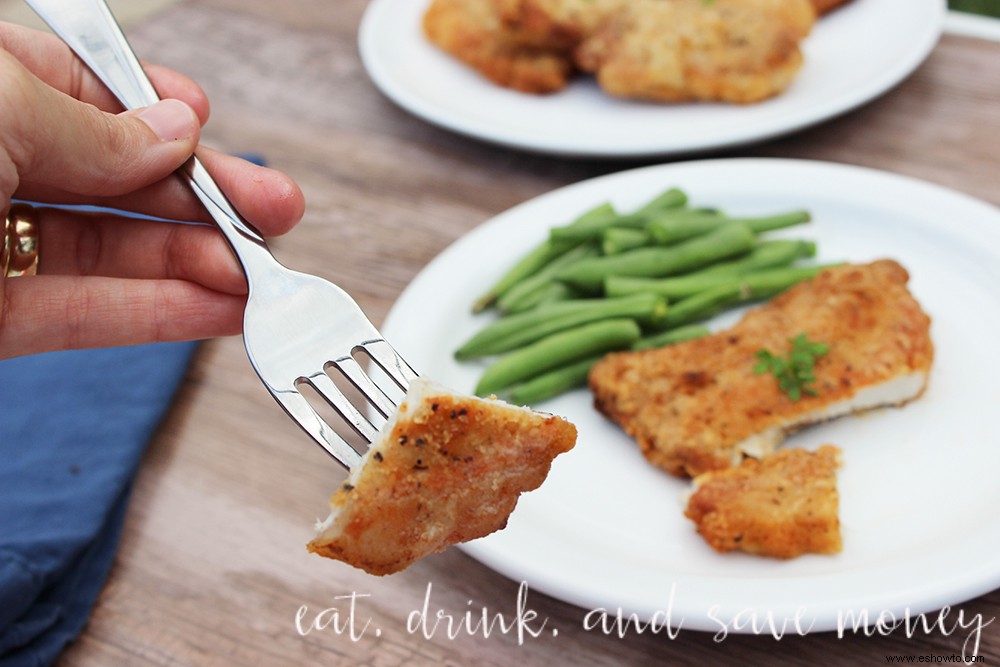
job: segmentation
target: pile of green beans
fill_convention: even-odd
[[[826,266],[794,264],[817,255],[813,241],[763,238],[768,232],[806,223],[811,219],[807,211],[793,211],[758,217],[735,217],[715,208],[691,207],[685,192],[671,187],[633,212],[621,214],[608,202],[587,211],[568,224],[552,228],[547,239],[525,255],[473,303],[473,312],[495,311],[492,321],[459,347],[454,356],[460,361],[489,360],[476,388],[477,395],[499,395],[515,403],[533,405],[585,384],[592,364],[609,352],[652,349],[708,335],[704,321],[728,308],[767,299],[816,274]]]

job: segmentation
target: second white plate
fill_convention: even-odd
[[[421,18],[431,0],[373,0],[368,6],[359,31],[359,45],[364,66],[381,91],[406,110],[430,122],[465,135],[513,147],[568,156],[623,157],[684,154],[756,142],[810,126],[864,104],[898,84],[926,58],[940,36],[946,12],[946,0],[857,0],[821,19],[803,45],[806,63],[789,89],[774,99],[747,106],[716,104],[648,104],[612,98],[602,93],[589,77],[579,77],[566,90],[550,96],[532,96],[496,86],[428,42],[421,32]]]

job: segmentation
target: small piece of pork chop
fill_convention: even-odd
[[[413,382],[396,414],[382,429],[379,437],[332,498],[330,516],[317,526],[318,534],[308,545],[309,550],[381,576],[399,571],[428,554],[441,551],[450,545],[481,537],[504,527],[521,493],[538,488],[547,476],[554,457],[573,448],[577,429],[564,419],[497,401],[459,395],[420,378]]]
[[[798,448],[790,448],[770,454],[759,460],[746,458],[740,466],[700,475],[693,480],[694,490],[689,499],[685,515],[695,522],[698,532],[714,550],[721,552],[740,550],[748,553],[779,558],[793,558],[806,553],[833,554],[842,549],[836,479],[840,450],[833,445],[824,445],[814,452]]]
[[[879,406],[901,405],[919,396],[925,388],[933,358],[929,318],[907,289],[908,273],[892,259],[864,265],[847,265],[828,269],[749,312],[737,326],[703,338],[649,351],[612,353],[594,365],[588,378],[597,408],[635,438],[649,461],[677,476],[692,476],[738,464],[746,453],[757,457],[773,450],[788,433],[812,423]],[[773,373],[755,374],[756,355],[762,348],[785,357],[790,339],[804,333],[810,341],[829,345],[829,352],[815,361],[815,396],[805,395],[797,402],[782,392]]]

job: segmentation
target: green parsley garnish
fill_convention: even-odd
[[[759,361],[753,370],[757,374],[772,372],[778,380],[780,390],[795,402],[805,394],[814,396],[818,393],[809,385],[815,381],[814,370],[816,359],[825,355],[830,350],[827,344],[809,341],[805,333],[801,333],[794,338],[788,340],[791,349],[787,359],[775,355],[767,349],[761,349],[755,355]]]

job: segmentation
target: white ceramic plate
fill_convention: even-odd
[[[564,415],[579,427],[576,449],[558,458],[545,485],[523,497],[505,530],[465,546],[468,553],[508,577],[586,609],[619,607],[647,618],[670,608],[685,628],[718,631],[720,621],[770,613],[779,619],[801,615],[815,631],[837,629],[838,619],[867,609],[873,621],[883,611],[920,613],[974,597],[1000,586],[1000,538],[997,430],[1000,306],[1000,210],[939,186],[868,169],[810,161],[750,159],[689,162],[622,172],[563,188],[508,210],[460,239],[427,266],[401,295],[382,329],[418,371],[458,390],[471,391],[483,366],[455,363],[450,353],[491,317],[470,315],[469,304],[521,255],[545,237],[548,228],[607,200],[627,212],[671,185],[686,189],[693,202],[748,215],[807,207],[814,215],[813,223],[781,232],[785,236],[817,240],[820,261],[898,259],[911,273],[911,289],[932,318],[936,358],[927,394],[903,409],[886,409],[817,426],[791,437],[787,444],[811,448],[830,441],[842,447],[844,464],[839,476],[844,552],[835,556],[808,556],[786,561],[712,552],[682,515],[682,495],[689,485],[647,465],[634,443],[593,409],[584,389],[549,401],[542,409]]]
[[[797,130],[841,114],[877,97],[900,82],[922,62],[938,40],[946,13],[945,0],[857,0],[821,19],[804,44],[805,64],[791,87],[773,100],[746,106],[706,104],[660,105],[614,99],[600,92],[590,77],[579,77],[565,91],[549,96],[533,96],[498,87],[427,42],[421,31],[421,18],[430,0],[372,0],[360,27],[359,41],[363,63],[376,85],[401,107],[430,122],[466,135],[513,147],[563,155],[627,157],[682,154],[755,142]]]

